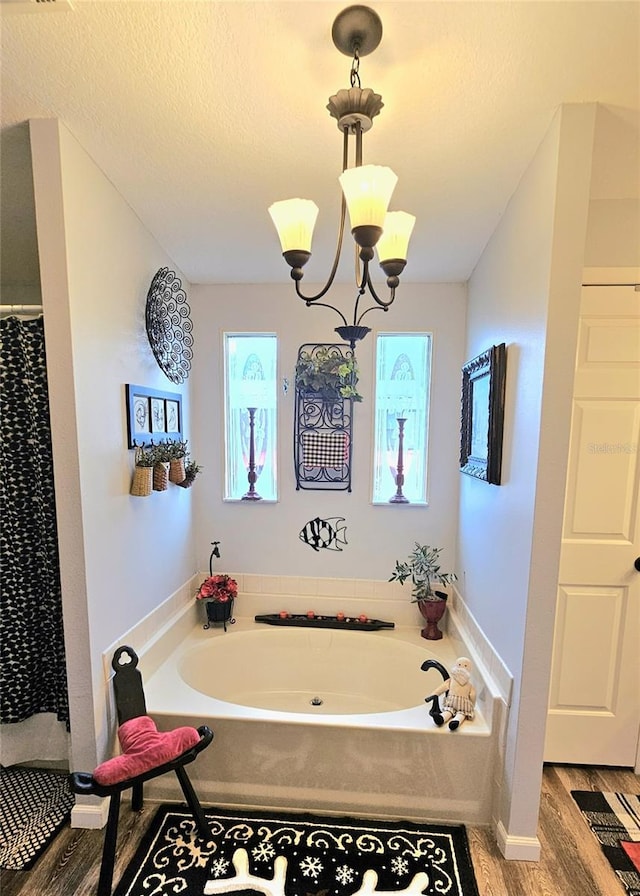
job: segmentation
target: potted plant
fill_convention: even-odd
[[[180,484],[184,481],[186,474],[186,458],[188,454],[187,441],[175,440],[169,440],[165,442],[167,455],[169,459],[169,481],[175,484]]]
[[[195,595],[197,600],[204,601],[208,621],[203,628],[208,629],[215,622],[223,622],[225,633],[227,621],[233,622],[232,616],[234,602],[238,589],[237,582],[227,574],[213,574],[213,557],[220,558],[219,542],[213,542],[213,548],[209,560],[209,576],[204,579]]]
[[[167,442],[162,442],[156,446],[152,444],[149,450],[154,459],[153,468],[153,490],[160,491],[167,490],[168,486],[169,476],[170,456]]]
[[[190,488],[198,475],[203,470],[202,466],[198,465],[194,460],[190,459],[185,461],[185,475],[184,479],[176,484],[184,488]]]
[[[440,640],[443,636],[437,625],[446,610],[447,592],[433,589],[432,582],[447,586],[457,580],[455,573],[441,573],[439,557],[442,549],[416,543],[406,561],[396,561],[396,566],[389,581],[399,581],[401,585],[410,577],[412,584],[412,601],[417,603],[421,613],[427,622],[421,633],[424,638],[431,640]]]
[[[360,402],[363,398],[358,392],[356,387],[358,380],[358,369],[357,362],[354,356],[344,357],[339,353],[331,352],[328,347],[321,346],[314,353],[301,351],[296,365],[295,374],[296,388],[302,392],[319,393],[322,397],[335,400],[339,398],[350,399]]]

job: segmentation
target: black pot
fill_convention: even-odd
[[[210,628],[213,623],[223,623],[226,632],[226,623],[235,621],[232,619],[234,600],[230,599],[229,601],[223,602],[211,600],[205,600],[205,606],[208,623],[203,627],[206,629]]]

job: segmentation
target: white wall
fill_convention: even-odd
[[[150,351],[144,329],[144,305],[149,284],[159,266],[175,267],[115,189],[64,126],[51,119],[30,122],[47,354],[71,716],[72,768],[91,770],[102,758],[111,733],[107,730],[101,653],[123,632],[135,624],[194,574],[195,566],[190,490],[173,488],[145,499],[129,496],[134,454],[127,449],[124,383],[134,383],[182,393],[188,435],[190,415],[188,384],[178,388],[161,373]]]
[[[460,405],[460,369],[463,359],[466,295],[465,286],[401,284],[389,313],[373,312],[363,322],[382,331],[422,329],[433,332],[433,371],[429,460],[429,506],[394,505],[376,506],[371,505],[371,477],[374,331],[356,347],[360,370],[359,388],[365,400],[355,406],[353,492],[296,491],[293,464],[293,371],[299,346],[304,343],[339,341],[332,329],[341,322],[330,309],[308,308],[295,294],[283,268],[283,285],[229,285],[192,287],[191,298],[197,343],[193,377],[193,402],[199,413],[193,423],[193,451],[204,470],[198,480],[195,499],[199,568],[205,569],[211,541],[221,539],[223,556],[221,567],[249,573],[388,579],[396,558],[404,558],[416,540],[443,547],[443,570],[454,569],[457,510]],[[279,503],[223,502],[223,431],[221,345],[224,331],[270,331],[278,334],[280,376],[289,378],[290,390],[285,397],[280,388],[279,427]],[[299,540],[300,529],[315,516],[343,516],[346,521],[348,546],[341,552],[327,550],[316,552]],[[353,308],[355,288],[343,285],[333,288],[331,301],[349,313]],[[396,490],[389,477],[389,497]],[[304,284],[305,293],[314,289]]]
[[[493,344],[504,341],[507,345],[507,384],[504,438],[503,484],[498,488],[463,475],[460,496],[459,564],[463,575],[461,590],[468,606],[515,678],[497,820],[507,855],[534,858],[551,645],[555,602],[577,320],[587,220],[595,105],[565,106],[559,111],[484,252],[469,283],[467,357],[473,357]]]
[[[640,120],[636,110],[598,104],[597,111],[587,236],[585,252],[585,267],[638,267],[640,262]]]

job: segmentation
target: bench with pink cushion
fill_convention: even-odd
[[[124,790],[132,789],[132,811],[141,811],[143,804],[143,786],[146,781],[172,771],[176,773],[186,801],[193,815],[198,831],[203,838],[210,838],[210,832],[204,813],[184,766],[193,761],[212,741],[213,733],[208,726],[193,727],[185,726],[166,732],[159,732],[155,723],[147,714],[142,678],[137,668],[139,658],[131,647],[123,646],[115,651],[112,661],[114,671],[113,686],[119,726],[118,731],[121,753],[98,766],[93,772],[75,772],[70,775],[71,790],[78,795],[91,795],[110,798],[97,896],[110,896],[112,885],[121,795]]]

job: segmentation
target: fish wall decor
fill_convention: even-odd
[[[347,545],[346,535],[346,526],[340,524],[345,522],[345,518],[339,517],[324,519],[316,517],[307,523],[299,533],[300,540],[312,547],[316,552],[323,549],[342,551],[341,545]]]

